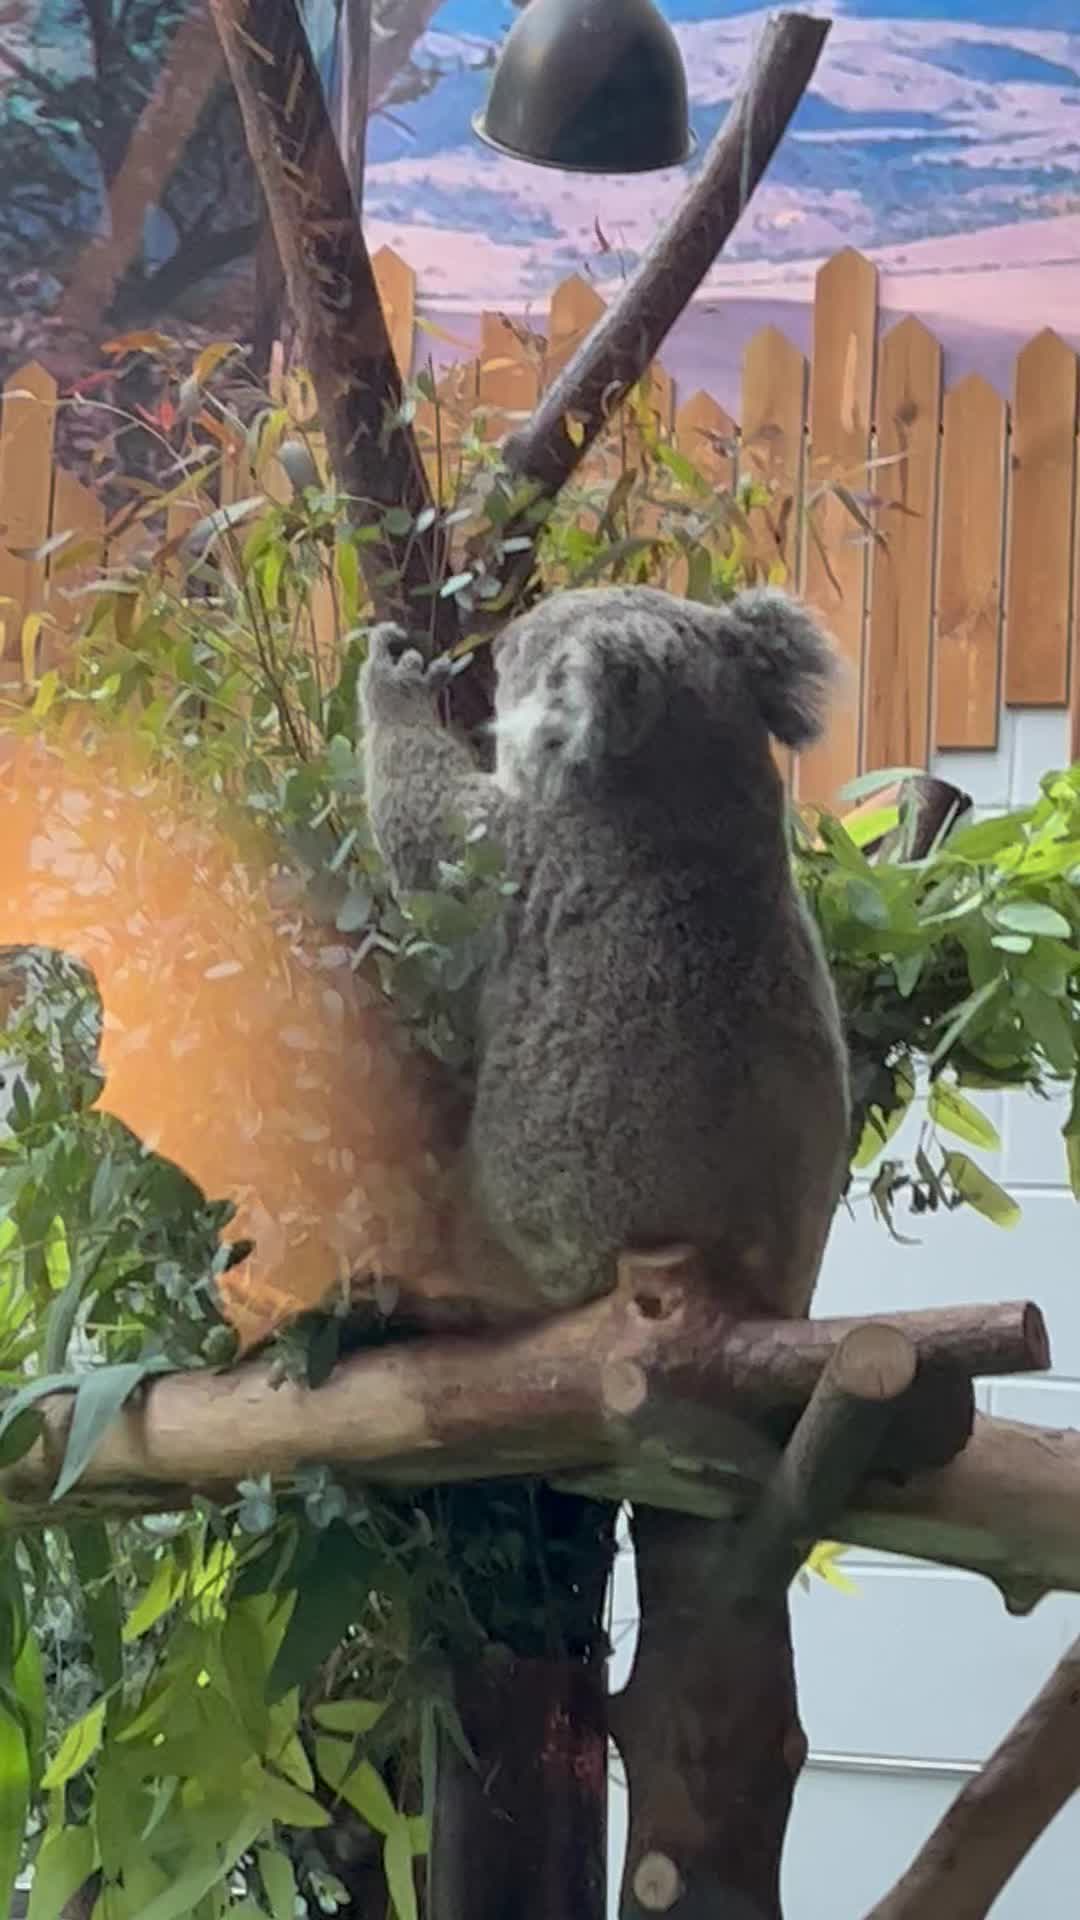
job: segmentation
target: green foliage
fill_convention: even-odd
[[[135,1384],[131,1367],[228,1359],[234,1344],[215,1302],[214,1280],[234,1254],[220,1239],[233,1210],[230,1203],[210,1203],[180,1169],[148,1150],[123,1123],[92,1108],[103,1083],[97,1055],[103,1017],[96,986],[86,967],[50,948],[0,948],[0,987],[9,1009],[0,1040],[6,1118],[0,1130],[0,1380],[14,1386],[32,1357],[46,1374],[63,1373],[76,1335],[89,1342],[97,1357]],[[96,1374],[82,1385],[68,1457],[87,1451],[102,1421],[108,1418],[106,1374]],[[0,1434],[9,1434],[19,1409],[16,1395],[0,1420]]]
[[[448,1659],[509,1643],[518,1653],[582,1652],[596,1634],[596,1596],[577,1573],[594,1564],[607,1515],[580,1502],[553,1527],[545,1488],[520,1482],[376,1499],[312,1469],[285,1485],[251,1477],[224,1512],[197,1500],[187,1515],[8,1535],[0,1557],[0,1909],[17,1863],[25,1814],[36,1868],[31,1920],[51,1920],[91,1872],[103,1876],[99,1920],[186,1920],[337,1911],[347,1897],[336,1870],[346,1856],[377,1855],[396,1920],[412,1920],[439,1734],[467,1749],[447,1692]],[[177,766],[206,793],[243,807],[272,840],[299,896],[349,943],[433,1053],[468,1071],[475,982],[506,885],[496,848],[466,833],[436,892],[391,902],[365,823],[355,693],[370,612],[364,574],[382,532],[322,483],[317,436],[276,404],[245,426],[213,392],[213,351],[177,397],[186,435],[178,494],[202,498],[225,443],[276,484],[204,513],[182,543],[165,535],[161,497],[137,505],[152,555],[96,585],[69,672],[45,674],[23,726],[118,724],[152,763]],[[916,1214],[965,1204],[1008,1226],[1017,1210],[980,1162],[998,1141],[972,1090],[1074,1084],[1065,1144],[1075,1191],[1080,1192],[1075,985],[1080,959],[1080,769],[1048,777],[1033,808],[956,832],[921,859],[907,858],[904,807],[883,806],[851,830],[834,818],[793,822],[793,859],[836,975],[852,1047],[856,1110],[852,1164],[891,1230],[902,1195]],[[73,1485],[100,1431],[148,1370],[228,1361],[232,1345],[214,1296],[229,1213],[96,1108],[101,1013],[92,980],[62,956],[13,950],[3,1038],[9,1094],[0,1163],[0,1455],[12,1460],[36,1437],[35,1399],[60,1376],[78,1388],[61,1485]],[[445,418],[437,432],[447,553],[431,594],[457,601],[467,657],[536,532],[536,569],[544,586],[648,578],[717,601],[751,580],[783,578],[777,559],[792,507],[751,481],[725,494],[666,440],[640,394],[614,430],[606,467],[542,515],[517,490],[478,415]],[[317,1385],[334,1365],[345,1324],[332,1313],[308,1316],[278,1342],[280,1371]],[[907,1115],[919,1118],[916,1145],[901,1159],[888,1153]],[[429,528],[398,508],[392,532],[418,536]],[[80,554],[62,547],[50,559],[57,581]],[[854,494],[848,504],[860,538],[867,513]]]
[[[1071,1082],[1074,1106],[1065,1130],[1066,1159],[1074,1192],[1080,1198],[1075,1141],[1080,1033],[1077,1022],[1080,963],[1080,771],[1079,767],[1045,776],[1036,803],[1000,818],[961,827],[920,859],[906,858],[902,833],[883,856],[871,861],[838,819],[821,818],[815,837],[804,824],[797,831],[795,853],[799,874],[830,958],[849,1034],[856,1112],[853,1163],[858,1170],[879,1162],[872,1189],[875,1206],[890,1225],[895,1197],[905,1192],[916,1214],[966,1203],[1000,1226],[1014,1225],[1020,1210],[969,1156],[941,1146],[942,1133],[989,1152],[1000,1145],[991,1123],[963,1091],[1024,1088],[1043,1095],[1054,1082]],[[918,1077],[928,1082],[925,1118],[910,1166],[880,1156],[913,1103]]]

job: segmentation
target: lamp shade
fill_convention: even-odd
[[[693,150],[685,72],[675,36],[650,0],[532,0],[508,34],[494,73],[486,107],[472,122],[478,137],[504,153],[538,164],[574,171],[618,174],[649,171],[682,164]]]

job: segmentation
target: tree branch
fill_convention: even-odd
[[[899,1882],[869,1913],[866,1920],[983,1920],[1034,1843],[1080,1785],[1080,1639],[1074,1642],[1036,1698],[974,1778],[965,1785]]]
[[[113,304],[112,313],[120,328],[142,318],[149,319],[195,283],[250,251],[258,240],[258,222],[250,221],[222,231],[201,225],[157,268],[147,275],[140,275],[121,288]]]
[[[373,34],[370,56],[368,88],[371,109],[376,108],[384,99],[398,73],[409,59],[418,40],[425,34],[443,0],[400,0],[392,15],[392,24],[377,21],[377,31]]]
[[[367,127],[371,86],[372,20],[372,0],[340,0],[335,37],[333,103],[339,147],[358,213],[362,210]]]
[[[829,21],[793,13],[778,13],[766,22],[745,79],[690,188],[629,281],[549,388],[529,423],[506,443],[507,458],[514,472],[537,483],[547,497],[556,497],[613,412],[651,364],[661,344],[720,253],[756,189],[812,77],[829,30]],[[568,431],[568,420],[577,423],[578,432]]]
[[[356,1479],[405,1485],[535,1473],[602,1499],[630,1498],[714,1517],[737,1512],[773,1468],[780,1442],[853,1322],[739,1323],[715,1311],[690,1262],[673,1255],[625,1262],[617,1291],[572,1312],[498,1334],[405,1340],[361,1352],[342,1362],[318,1394],[276,1380],[271,1366],[253,1362],[221,1375],[200,1372],[159,1378],[108,1429],[69,1502],[49,1503],[70,1425],[73,1398],[63,1393],[43,1403],[44,1429],[40,1443],[0,1476],[8,1524],[57,1523],[73,1512],[181,1507],[196,1493],[227,1494],[252,1470],[287,1475],[304,1463],[321,1463]],[[982,1421],[970,1445],[946,1471],[862,1489],[848,1509],[840,1537],[988,1572],[1018,1605],[1050,1587],[1080,1590],[1080,1438]],[[997,1336],[987,1340],[984,1308],[969,1313],[971,1340],[965,1363],[960,1312],[890,1316],[919,1353],[920,1372],[944,1353],[979,1371],[1015,1370],[1046,1365],[1046,1337],[1036,1308],[997,1308]],[[901,1402],[878,1468],[903,1471],[912,1455]],[[952,1411],[945,1437],[959,1447],[967,1430]]]
[[[453,602],[439,598],[441,541],[434,526],[419,536],[411,529],[431,500],[422,460],[412,428],[401,421],[402,388],[370,260],[296,0],[208,0],[237,95],[251,158],[264,194],[336,479],[350,499],[353,518],[367,524],[384,508],[409,515],[408,531],[388,534],[373,548],[369,584],[380,613],[424,631],[435,648],[446,648],[458,636]]]
[[[724,246],[761,179],[815,69],[831,23],[795,13],[779,13],[767,21],[742,86],[693,183],[633,275],[544,394],[528,424],[504,443],[507,466],[528,488],[527,506],[499,531],[503,542],[512,537],[527,541],[503,567],[503,589],[496,613],[480,613],[472,623],[481,636],[495,632],[529,591],[535,570],[536,504],[555,499],[632,387],[643,377],[663,341]],[[493,668],[486,650],[474,655],[472,670],[452,685],[451,712],[462,728],[475,733],[491,711]]]
[[[801,1565],[804,1541],[824,1537],[879,1454],[899,1401],[914,1383],[919,1359],[912,1341],[896,1327],[869,1323],[847,1332],[828,1360],[787,1445],[743,1529],[735,1562],[724,1585],[724,1606],[755,1604],[763,1592],[785,1591]]]
[[[159,78],[132,132],[125,157],[109,190],[110,219],[107,231],[91,240],[81,255],[58,306],[58,318],[91,332],[100,324],[122,275],[141,247],[146,209],[157,200],[176,166],[222,71],[220,46],[203,0],[196,0],[172,37]]]

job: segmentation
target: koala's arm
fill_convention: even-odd
[[[368,813],[374,837],[392,886],[398,894],[430,888],[437,883],[439,863],[460,857],[463,833],[481,824],[491,831],[498,831],[501,803],[493,780],[477,768],[466,747],[439,723],[436,701],[449,673],[443,661],[427,666],[399,628],[384,624],[373,629],[358,688],[362,720]]]

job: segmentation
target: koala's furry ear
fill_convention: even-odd
[[[741,592],[724,610],[769,733],[784,745],[800,750],[818,739],[825,728],[831,696],[841,679],[841,666],[831,642],[802,604],[777,588],[759,588]]]

